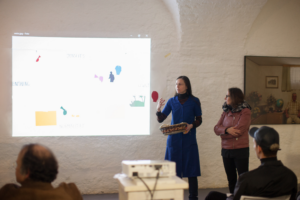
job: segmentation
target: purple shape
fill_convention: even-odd
[[[94,78],[98,78],[98,76],[96,74]]]
[[[100,75],[99,79],[102,83],[103,81],[103,77],[101,76]]]
[[[112,73],[111,71],[109,76],[110,82],[114,82],[115,77],[114,76]]]

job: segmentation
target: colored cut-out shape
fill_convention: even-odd
[[[159,94],[158,96],[158,94],[155,90],[154,92],[153,90],[152,95],[153,102],[157,102]]]
[[[39,60],[41,56],[39,56],[36,61],[37,62],[39,62]]]
[[[98,76],[96,74],[94,78],[98,78]]]
[[[113,80],[115,79],[113,74],[112,73],[111,71],[109,76],[110,82],[111,82],[115,81]]]
[[[51,111],[45,112],[41,111],[37,111],[35,112],[36,122],[36,126],[50,126],[57,125],[56,115],[56,111]]]
[[[116,66],[115,68],[117,76],[118,75],[120,75],[122,69],[121,66]]]
[[[133,107],[144,107],[145,105],[145,95],[143,99],[143,96],[140,96],[142,100],[143,101],[139,101],[135,99],[137,98],[134,96],[133,96],[135,100],[132,102],[131,102],[130,106]]]
[[[79,115],[72,115],[72,117],[79,117]]]
[[[79,115],[76,115],[76,117],[79,117]]]
[[[99,79],[102,83],[103,81],[103,76],[100,76]]]
[[[67,113],[67,112],[63,107],[59,108],[63,110],[63,115],[66,115]]]
[[[172,54],[170,53],[168,53],[168,54],[164,56],[166,58]]]
[[[72,115],[72,117],[75,117],[75,115]]]
[[[126,119],[127,116],[128,118],[128,114],[126,112],[126,106],[124,105],[119,105],[117,104],[115,105],[111,107],[110,107],[109,111],[105,116],[105,118],[113,120],[120,119],[124,119],[122,120]]]

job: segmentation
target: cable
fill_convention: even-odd
[[[146,184],[142,178],[137,175],[137,176],[143,183],[146,187],[149,193],[150,193],[151,199],[152,200],[153,200],[154,193],[156,189],[156,187],[159,177],[159,170],[158,170],[155,183],[152,193],[151,191],[147,184]]]
[[[153,190],[151,200],[153,200],[153,198],[156,187],[159,177],[159,170],[158,170],[156,178],[156,180]]]
[[[143,183],[146,187],[150,194],[151,198],[151,200],[152,200],[152,194],[150,189],[147,184],[143,181],[143,179],[138,176],[137,176]]]

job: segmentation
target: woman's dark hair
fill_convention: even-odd
[[[194,96],[192,94],[192,90],[190,81],[188,77],[186,76],[180,76],[175,80],[182,79],[183,80],[187,88],[187,89],[186,93],[190,96]],[[174,96],[178,95],[177,94],[175,90],[175,95]]]
[[[236,88],[230,88],[228,89],[230,97],[232,101],[232,105],[230,106],[235,107],[244,102],[244,95],[242,91],[240,90],[242,89]]]
[[[23,174],[29,172],[29,179],[35,181],[46,182],[50,183],[54,181],[55,180],[58,173],[58,164],[56,159],[52,152],[51,152],[48,148],[46,152],[40,152],[34,149],[34,147],[38,144],[28,144],[23,147],[23,151],[25,151],[22,161],[21,171]]]

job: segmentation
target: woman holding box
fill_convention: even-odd
[[[172,135],[168,135],[165,159],[176,162],[176,172],[178,177],[188,177],[189,185],[189,200],[198,200],[198,182],[197,177],[201,175],[200,170],[200,166],[199,155],[196,137],[196,128],[201,125],[202,121],[201,105],[199,99],[193,96],[190,81],[187,76],[181,76],[176,79],[176,83],[175,88],[176,92],[174,96],[167,101],[166,105],[161,112],[161,108],[164,104],[165,100],[161,98],[157,106],[157,118],[159,123],[163,122],[172,111],[172,118],[171,125],[178,124],[182,122],[186,122],[188,124],[185,132],[180,133]]]

